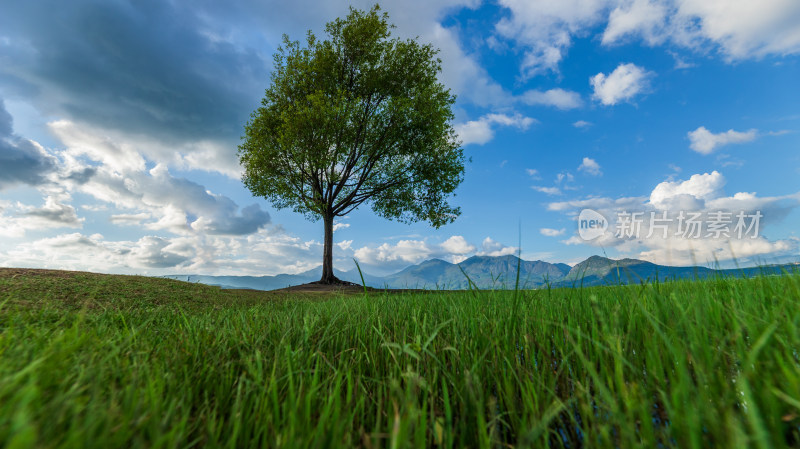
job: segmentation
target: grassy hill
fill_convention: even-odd
[[[800,442],[800,278],[796,275],[569,289],[470,292],[298,294],[228,290],[165,279],[49,271],[0,269],[0,447],[165,447],[689,447],[796,447]]]

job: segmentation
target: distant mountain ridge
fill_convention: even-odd
[[[725,276],[748,277],[760,274],[780,274],[786,271],[795,272],[800,269],[798,264],[770,265],[737,269],[713,269],[699,266],[677,267],[659,265],[636,259],[612,259],[594,255],[570,268],[568,264],[539,261],[526,261],[512,255],[501,256],[474,256],[455,264],[439,259],[431,259],[386,276],[375,276],[364,273],[364,282],[369,286],[377,288],[412,288],[457,290],[470,288],[470,283],[480,289],[514,289],[517,281],[517,269],[519,265],[519,288],[590,286],[640,283],[647,281],[704,278],[720,275]],[[321,266],[299,274],[281,274],[273,276],[216,276],[194,275],[167,275],[161,277],[229,288],[239,288],[261,290],[273,290],[316,281],[321,277]],[[361,277],[357,269],[347,271],[334,270],[335,275],[343,280],[361,284]]]
[[[486,256],[473,256],[457,264],[450,263],[439,259],[433,259],[406,268],[395,274],[384,277],[385,282],[392,288],[420,288],[463,289],[469,288],[469,281],[481,288],[514,288],[516,280],[517,265],[520,264],[520,288],[530,288],[540,285],[547,279],[561,279],[572,268],[565,264],[554,264],[542,261],[525,261],[511,255],[494,257]]]

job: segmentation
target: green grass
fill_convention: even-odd
[[[447,292],[293,297],[267,293],[221,291],[215,288],[150,278],[32,272],[14,277],[0,272],[0,446],[11,447],[481,447],[797,447],[800,443],[800,279],[797,275],[748,279],[512,292]]]

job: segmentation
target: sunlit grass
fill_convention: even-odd
[[[800,275],[623,286],[525,291],[485,291],[391,294],[372,292],[324,299],[249,292],[235,292],[159,279],[86,275],[0,277],[0,447],[510,447],[784,447],[800,445]]]

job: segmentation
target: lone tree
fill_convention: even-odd
[[[328,23],[325,29],[328,39],[320,41],[309,30],[305,46],[284,36],[282,45],[274,56],[274,71],[260,107],[252,113],[239,148],[240,161],[244,169],[243,181],[253,194],[267,199],[277,208],[289,207],[314,221],[322,219],[324,226],[323,272],[320,283],[334,284],[343,282],[334,276],[332,263],[333,221],[367,202],[379,216],[404,222],[427,221],[436,228],[455,220],[461,210],[448,204],[448,199],[463,179],[464,159],[457,136],[450,124],[455,97],[436,78],[442,68],[437,49],[413,39],[403,40],[392,37],[388,17],[377,5],[367,12],[351,8],[348,17]]]

